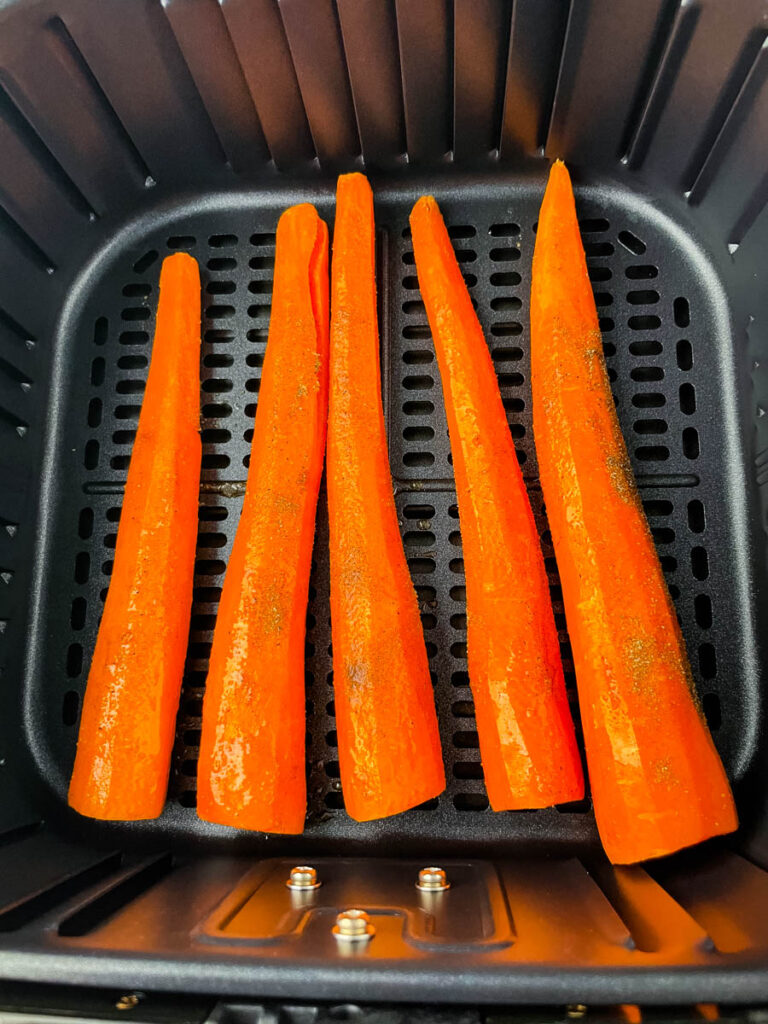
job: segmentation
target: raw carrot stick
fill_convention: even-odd
[[[246,829],[279,833],[301,833],[306,813],[305,746],[305,626],[317,499],[325,450],[328,392],[328,231],[312,205],[304,204],[285,210],[278,223],[271,319],[254,429],[246,494],[220,600],[205,692],[198,772],[198,815],[205,820]]]
[[[501,399],[490,353],[460,270],[437,203],[432,197],[422,197],[415,205],[410,220],[419,284],[430,324],[441,373],[453,458],[466,575],[468,670],[475,706],[481,755],[488,795],[493,810],[539,808],[582,798],[584,791],[583,775],[566,694],[558,640],[539,538]]]
[[[562,161],[553,166],[540,214],[533,266],[531,313],[534,430],[542,484],[560,572],[576,670],[592,792],[599,831],[608,856],[614,863],[629,863],[662,855],[738,827],[728,781],[699,707],[680,629],[640,502],[610,390],[595,307],[585,263],[569,175]]]
[[[335,700],[341,777],[346,811],[361,822],[401,812],[441,793],[445,783],[432,686],[416,598],[400,539],[389,466],[381,394],[375,275],[373,198],[364,175],[352,174],[339,177],[332,266],[331,371],[328,448],[328,492],[330,519],[331,607]]]
[[[199,429],[200,287],[197,263],[190,256],[180,253],[165,259],[160,278],[160,294],[150,368],[126,483],[112,576],[88,678],[68,803],[81,814],[107,820],[134,820],[158,817],[164,807],[176,716],[188,639],[198,518],[198,500],[201,453]]]

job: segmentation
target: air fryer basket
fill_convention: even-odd
[[[768,291],[762,257],[768,241],[768,4],[758,0],[98,0],[0,1],[0,811],[0,977],[215,992],[405,1000],[668,1002],[768,999],[768,736],[765,722]],[[463,562],[442,394],[406,224],[412,203],[426,191],[437,196],[487,336],[542,538],[570,691],[575,694],[561,595],[537,477],[529,398],[528,297],[536,220],[550,158],[569,162],[618,410],[645,506],[684,631],[702,703],[737,796],[743,826],[735,837],[643,868],[612,870],[602,856],[589,801],[541,811],[492,814],[485,796],[467,674]],[[201,700],[217,602],[242,498],[267,333],[276,218],[291,202],[313,201],[332,227],[336,173],[356,168],[370,174],[376,198],[383,381],[391,463],[405,548],[418,593],[439,713],[449,786],[440,798],[392,820],[358,825],[343,810],[336,746],[328,600],[327,519],[321,498],[307,629],[308,822],[302,838],[239,833],[199,821],[194,808]],[[125,824],[85,822],[65,806],[82,694],[109,577],[124,483],[148,364],[160,261],[180,249],[200,262],[204,291],[200,529],[190,641],[167,810],[158,821]],[[364,953],[344,958],[329,933],[336,911],[359,903],[376,915],[377,936]],[[412,884],[424,858],[443,861],[456,883],[443,903],[424,905]],[[326,883],[310,903],[294,904],[283,883],[292,862],[311,858]]]

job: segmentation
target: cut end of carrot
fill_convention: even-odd
[[[275,813],[269,813],[269,809],[263,806],[251,811],[222,806],[214,801],[203,801],[199,795],[197,813],[199,818],[212,824],[222,825],[244,831],[283,835],[299,835],[304,831],[306,802],[295,810],[283,808]]]
[[[434,778],[418,789],[412,786],[406,794],[402,791],[388,794],[388,799],[379,798],[378,800],[354,799],[351,794],[345,798],[345,809],[350,818],[361,823],[384,819],[418,807],[422,804],[439,796],[445,788],[445,777],[436,769]]]
[[[91,818],[95,821],[154,821],[162,815],[165,803],[157,810],[144,807],[134,812],[122,807],[92,807],[88,803],[82,804],[76,799],[71,790],[67,801],[72,809],[85,818]]]
[[[585,787],[582,773],[577,767],[578,754],[574,743],[570,764],[570,770],[558,789],[556,784],[547,778],[545,787],[537,792],[531,787],[521,790],[513,787],[516,780],[511,781],[505,778],[497,771],[495,777],[490,779],[486,774],[486,790],[491,808],[495,812],[544,809],[555,806],[583,800],[585,795]]]
[[[135,821],[156,819],[163,813],[166,799],[167,773],[136,773],[133,787],[127,788],[122,785],[123,775],[116,771],[106,758],[97,756],[102,751],[93,751],[94,742],[89,735],[79,738],[77,755],[68,793],[68,805],[83,817],[106,821]]]
[[[735,807],[726,808],[721,821],[713,822],[711,818],[701,822],[698,829],[676,829],[673,834],[660,835],[656,840],[644,839],[642,835],[634,836],[627,835],[613,840],[605,834],[605,828],[601,833],[601,839],[608,859],[615,865],[631,865],[668,856],[716,837],[730,834],[739,827]]]

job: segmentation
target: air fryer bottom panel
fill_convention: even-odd
[[[768,898],[768,875],[738,855],[708,850],[708,856],[650,868],[589,869],[578,858],[486,861],[474,857],[441,861],[453,886],[445,893],[422,894],[413,885],[423,860],[341,856],[312,858],[323,885],[311,892],[293,893],[284,885],[294,859],[240,859],[215,855],[173,864],[168,857],[112,859],[38,833],[0,852],[0,863],[27,858],[28,878],[46,888],[0,913],[0,972],[6,977],[115,987],[114,1001],[124,994],[162,990],[314,999],[423,1001],[435,1003],[647,1003],[756,1002],[767,997],[764,969],[768,930],[763,909]],[[339,944],[332,931],[338,912],[354,907],[366,909],[376,932],[368,944]],[[727,893],[728,913],[722,913],[722,896]],[[351,1019],[356,1014],[340,1012],[336,1019]]]
[[[109,580],[123,489],[149,359],[160,260],[171,251],[187,250],[200,262],[204,293],[202,388],[203,474],[195,599],[168,806],[160,821],[109,829],[173,842],[191,837],[219,842],[234,833],[199,821],[195,812],[195,777],[202,697],[217,603],[240,507],[267,336],[277,217],[297,195],[276,193],[270,200],[214,196],[145,220],[121,234],[81,277],[78,300],[59,326],[61,402],[45,489],[50,503],[37,567],[42,604],[34,623],[25,694],[26,731],[38,768],[64,802],[88,665]],[[636,197],[607,188],[588,188],[577,195],[583,233],[618,410],[664,570],[680,616],[705,714],[732,779],[743,777],[754,751],[759,709],[757,650],[748,595],[750,579],[742,455],[737,439],[732,342],[720,285],[701,252],[678,228]],[[466,663],[464,584],[460,529],[439,375],[417,281],[406,219],[418,192],[389,190],[377,197],[384,395],[391,461],[404,544],[418,593],[440,717],[448,784],[441,798],[390,821],[358,825],[344,814],[334,719],[325,499],[321,496],[307,632],[309,812],[306,833],[291,848],[420,851],[509,845],[530,852],[587,847],[597,842],[590,802],[534,812],[491,813],[485,796]],[[528,305],[531,260],[541,186],[492,184],[436,191],[487,337],[541,533],[574,713],[578,714],[561,596],[537,478],[530,409]],[[329,222],[334,214],[332,190],[311,194]],[[266,839],[255,834],[246,840],[256,850]]]

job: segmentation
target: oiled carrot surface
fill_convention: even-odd
[[[375,275],[373,200],[368,180],[358,173],[339,177],[332,263],[331,370],[328,446],[328,487],[330,522],[331,604],[335,700],[341,777],[346,810],[360,822],[395,814],[438,795],[445,784],[432,685],[416,599],[400,537],[389,466],[381,394]]]
[[[558,639],[538,534],[504,410],[490,353],[460,270],[437,203],[432,197],[422,197],[415,205],[410,220],[420,288],[425,303],[441,373],[453,458],[466,577],[468,668],[474,701],[486,787],[493,810],[538,808],[582,798],[585,785],[566,694]]]
[[[304,204],[287,209],[278,223],[271,319],[254,429],[246,494],[221,596],[207,678],[198,772],[198,814],[205,820],[251,830],[280,833],[301,833],[306,813],[305,749],[305,626],[317,499],[325,449],[328,391],[328,231],[312,205]]]
[[[165,259],[160,278],[160,294],[150,368],[127,478],[115,552],[114,567],[89,674],[80,727],[77,754],[69,791],[69,804],[80,813],[95,818],[133,820],[158,817],[165,802],[172,745],[189,630],[198,517],[198,498],[201,455],[199,424],[200,285],[197,263],[185,253]]]
[[[627,864],[662,855],[738,827],[728,781],[699,707],[680,629],[641,505],[611,394],[568,172],[559,160],[553,167],[540,214],[533,266],[531,313],[534,432],[543,490],[559,568],[576,671],[592,793],[601,838],[610,860]]]

